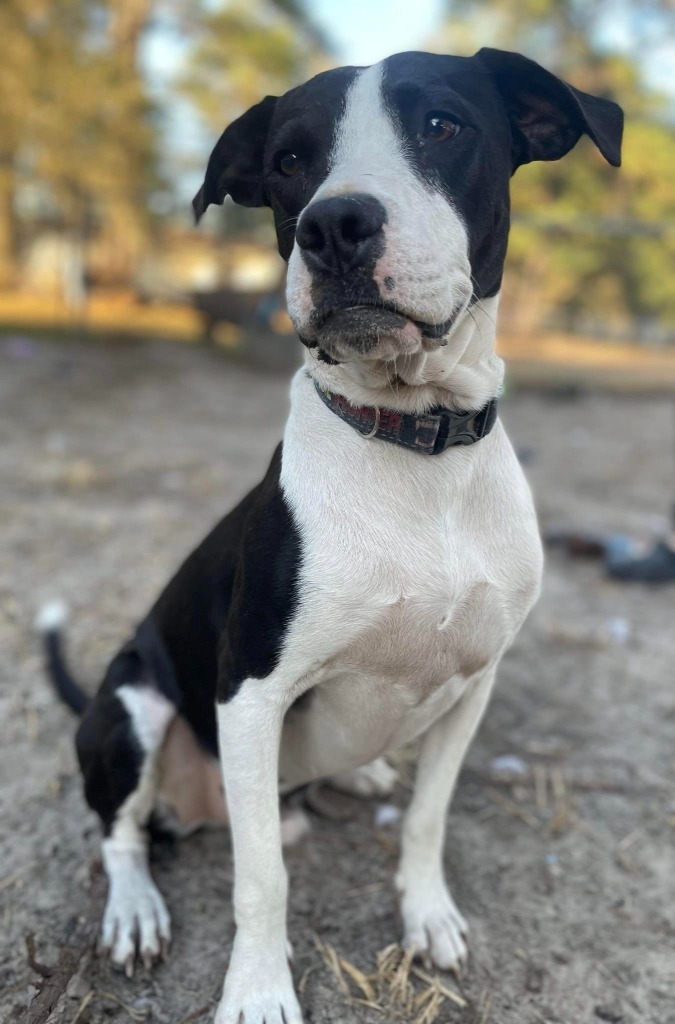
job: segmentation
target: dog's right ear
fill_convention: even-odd
[[[263,187],[263,162],[264,150],[271,120],[278,97],[267,96],[232,123],[222,134],[209,158],[204,182],[192,202],[195,219],[197,223],[210,204],[222,204],[226,196],[230,195],[237,204],[249,207],[268,206]]]

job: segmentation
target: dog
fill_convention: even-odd
[[[227,813],[234,842],[236,934],[216,1020],[218,1024],[301,1024],[301,1013],[289,968],[286,926],[287,880],[282,857],[278,788],[332,777],[359,792],[389,784],[382,756],[416,739],[421,745],[414,794],[404,819],[397,881],[405,945],[443,969],[458,968],[467,957],[466,924],[443,878],[445,818],[460,767],[490,698],[497,667],[538,596],[543,556],[531,494],[496,412],[504,368],[494,349],[495,323],[509,228],[509,179],[522,163],[562,158],[585,133],[611,165],[619,166],[623,113],[615,103],[580,92],[522,55],[484,48],[470,58],[405,52],[370,67],[329,70],[278,98],[268,96],[228,127],[213,149],[194,207],[197,221],[209,205],[226,200],[273,210],[280,254],[288,262],[287,309],[305,350],[304,364],[292,380],[290,416],[266,476],[191,554],[110,665],[97,696],[89,701],[65,668],[58,617],[47,614],[41,622],[50,672],[64,699],[82,714],[76,741],[87,800],[103,821],[103,863],[110,884],[100,943],[130,973],[137,955],[149,964],[162,955],[170,939],[169,915],[149,872],[147,828],[160,796],[182,809],[188,823]],[[217,785],[219,756],[226,799]]]

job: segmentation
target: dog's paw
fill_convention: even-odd
[[[104,859],[110,882],[110,886],[97,947],[98,954],[109,954],[113,964],[124,971],[128,978],[132,978],[137,957],[149,968],[167,953],[171,939],[170,917],[163,898],[153,881],[144,854],[133,856],[126,851],[104,850]]]
[[[342,792],[362,798],[382,797],[391,794],[398,779],[398,772],[388,764],[384,758],[380,757],[370,763],[353,770],[330,777],[328,782],[331,787]]]
[[[404,928],[402,946],[407,949],[414,947],[418,957],[443,970],[460,971],[469,956],[466,941],[469,926],[457,908],[443,880],[432,885],[412,883],[403,888],[399,879],[399,888],[402,892],[401,899],[401,911]]]
[[[268,957],[263,953],[246,952],[236,941],[225,981],[222,998],[216,1012],[214,1024],[302,1024],[302,1016],[295,992],[287,960],[284,954]]]

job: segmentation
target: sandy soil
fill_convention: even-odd
[[[466,1005],[430,996],[407,1011],[362,1006],[363,991],[349,981],[350,998],[316,947],[315,936],[366,974],[375,970],[376,954],[400,935],[392,882],[397,850],[397,826],[374,826],[375,804],[353,805],[349,822],[317,821],[311,834],[286,856],[291,878],[290,927],[307,1023],[421,1021],[453,1022],[472,1024],[580,1024],[593,1021],[675,1023],[675,786],[674,589],[628,588],[605,580],[599,566],[550,555],[543,597],[501,670],[500,685],[465,767],[449,822],[446,861],[455,895],[471,926],[471,964],[462,980],[441,979]],[[71,604],[70,653],[79,675],[93,687],[105,663],[185,552],[260,474],[279,434],[287,404],[285,379],[233,366],[215,352],[163,345],[94,346],[15,342],[0,341],[0,475],[2,479],[0,606],[0,1020],[17,1020],[36,992],[38,977],[26,962],[25,935],[33,932],[39,961],[54,964],[76,917],[92,917],[100,897],[97,823],[83,801],[72,748],[73,721],[47,688],[30,622],[39,603],[57,593]],[[664,399],[599,397],[560,398],[513,391],[504,404],[504,420],[527,460],[543,523],[603,526],[645,534],[673,497],[673,405]],[[230,897],[232,862],[228,835],[210,831],[157,855],[156,876],[173,915],[175,940],[170,962],[129,982],[103,963],[87,958],[51,1017],[54,1022],[209,1021],[221,984],[233,933]],[[502,754],[522,759],[523,775],[509,779],[493,765]],[[392,802],[404,806],[408,788],[401,784]],[[415,979],[417,994],[429,986]]]

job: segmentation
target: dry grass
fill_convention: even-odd
[[[528,770],[526,774],[512,778],[508,776],[490,775],[481,780],[486,783],[484,792],[488,799],[503,812],[518,820],[534,831],[544,830],[552,837],[558,837],[578,825],[574,802],[560,766],[535,763]],[[510,790],[508,795],[502,789]]]
[[[383,1015],[386,1020],[408,1021],[412,1024],[434,1024],[447,1001],[463,1010],[470,1008],[467,1000],[438,976],[423,969],[414,963],[415,949],[403,950],[395,943],[377,953],[375,970],[368,974],[338,954],[334,947],[315,936],[315,943],[322,960],[335,979],[340,990],[349,1002],[365,1006]]]

